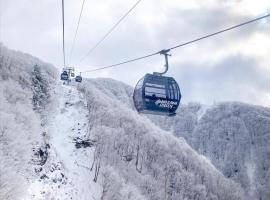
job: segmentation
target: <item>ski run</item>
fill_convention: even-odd
[[[53,101],[49,107],[45,121],[44,131],[46,140],[50,147],[49,150],[50,155],[41,172],[40,171],[41,179],[32,183],[31,184],[28,190],[30,195],[24,199],[54,199],[95,200],[100,196],[100,188],[98,184],[93,181],[93,174],[88,166],[91,161],[92,163],[93,148],[76,148],[75,143],[76,138],[83,138],[87,136],[88,124],[87,117],[88,113],[83,95],[73,86],[67,86],[59,84],[55,87]]]

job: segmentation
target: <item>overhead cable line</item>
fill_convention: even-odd
[[[3,27],[2,21],[4,21],[2,19],[3,15],[2,12],[3,14],[3,9],[2,9],[4,2],[3,4],[2,0],[0,0],[0,44],[2,41],[2,33],[3,35],[2,31]]]
[[[155,52],[157,53],[149,54],[144,56],[129,60],[125,61],[115,64],[107,66],[101,67],[95,69],[82,72],[82,73],[89,72],[97,71],[102,70],[108,68],[116,67],[117,66],[132,62],[139,60],[145,59],[146,58],[151,57],[155,55],[160,54],[160,52]]]
[[[63,45],[63,55],[64,67],[66,67],[65,54],[65,19],[64,15],[65,17],[64,12],[64,0],[62,0],[62,31],[63,43],[62,47]]]
[[[166,49],[150,54],[136,58],[124,61],[114,64],[102,67],[94,68],[96,69],[89,70],[82,72],[82,73],[98,71],[101,70],[118,66],[132,62],[144,59],[150,57],[160,54],[161,54],[166,51],[167,52],[174,49],[191,44],[210,37],[226,32],[240,27],[257,21],[270,17],[270,14],[268,14],[263,16],[250,20],[237,25],[232,26],[228,28],[206,35],[190,41],[182,43],[173,47]]]
[[[79,62],[81,62],[91,54],[105,39],[111,34],[124,19],[130,14],[132,10],[136,8],[136,6],[143,0],[138,0],[122,17],[118,20],[116,24],[113,25],[111,29],[109,29],[109,31],[94,45],[87,53],[84,57],[83,56]]]
[[[202,37],[189,41],[185,43],[180,44],[176,46],[170,48],[169,50],[172,50],[180,47],[183,46],[199,41],[216,35],[220,34],[224,32],[231,31],[229,30],[235,29],[242,26],[252,23],[256,21],[258,21],[268,17],[270,17],[270,14],[266,14],[268,15],[265,15],[261,17],[256,18],[252,20],[248,21],[242,23],[225,29],[215,32],[211,34],[206,35]]]
[[[72,44],[71,50],[70,53],[70,57],[72,55],[74,48],[77,36],[80,23],[84,7],[85,1],[86,0],[83,0],[80,12],[79,19],[78,20],[76,29]]]

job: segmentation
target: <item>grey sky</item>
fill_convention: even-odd
[[[256,17],[270,12],[270,0],[191,0],[187,1],[181,0],[143,0],[136,8],[102,44],[86,59],[82,63],[78,62],[102,36],[137,0],[104,0],[94,1],[86,0],[85,6],[73,55],[69,54],[81,6],[82,0],[66,0],[66,32],[67,64],[75,66],[78,71],[89,70],[96,67],[112,64],[128,59],[134,58],[145,54],[152,53],[218,30]],[[174,76],[179,83],[183,94],[183,102],[196,101],[210,104],[216,101],[241,101],[256,104],[270,106],[270,18],[247,26],[173,51],[170,60],[170,67],[168,75]],[[7,47],[29,53],[53,64],[60,69],[62,68],[61,23],[61,1],[49,0],[0,0],[0,39]],[[108,77],[120,80],[133,86],[145,73],[162,70],[164,57],[156,56],[148,59],[106,70],[93,73],[82,74],[87,77]]]

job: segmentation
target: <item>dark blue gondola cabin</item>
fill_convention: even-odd
[[[61,80],[65,80],[64,81],[68,80],[69,76],[67,72],[65,71],[64,70],[61,74]]]
[[[181,98],[181,94],[180,89],[176,81],[172,77],[168,77],[154,74],[146,74],[137,84],[134,90],[133,97],[134,105],[138,112],[148,114],[156,114],[161,115],[174,116],[178,107],[180,103]]]
[[[80,76],[76,76],[75,79],[76,82],[82,82],[82,77]]]

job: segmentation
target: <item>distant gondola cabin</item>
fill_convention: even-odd
[[[75,79],[76,82],[82,82],[82,76],[76,76]]]
[[[61,74],[60,78],[62,78],[60,79],[65,81],[68,80],[69,76],[67,72],[65,71],[64,70]]]

